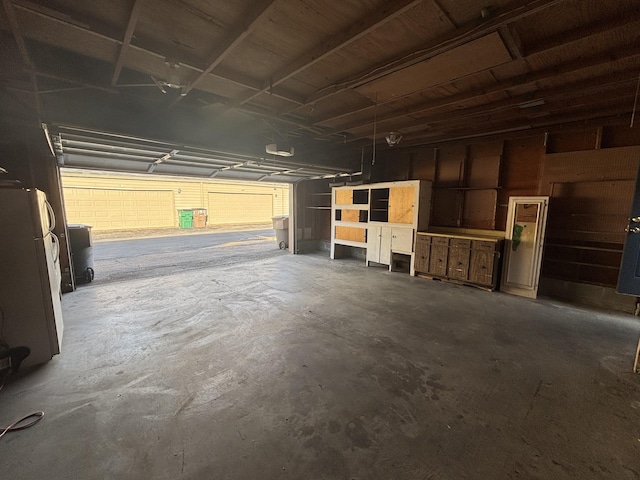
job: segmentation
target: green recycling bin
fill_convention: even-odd
[[[192,209],[180,209],[179,212],[179,227],[185,229],[189,229],[193,228],[193,219],[194,213]]]

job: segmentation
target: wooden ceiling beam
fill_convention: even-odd
[[[111,82],[111,85],[116,86],[124,61],[126,54],[135,30],[135,27],[137,23],[144,0],[135,0],[130,14],[128,23],[116,62]]]
[[[270,79],[265,83],[260,91],[247,94],[235,100],[232,106],[236,107],[245,103],[283,82],[364,36],[412,8],[424,0],[391,0],[383,3],[383,5],[345,30],[331,37],[311,50],[305,53],[284,67],[272,74]]]
[[[521,47],[522,50],[526,51],[527,56],[536,55],[550,51],[561,46],[587,39],[596,34],[609,30],[629,26],[640,21],[640,10],[635,9],[626,14],[604,22],[597,21],[585,27],[578,28],[566,33],[566,37],[563,35],[557,35],[550,40],[537,44],[533,49],[528,50]],[[371,101],[369,104],[355,109],[350,109],[332,113],[322,118],[312,120],[314,124],[321,124],[354,114],[373,109],[376,105]],[[411,96],[419,92],[415,92],[410,94],[399,97],[395,97],[386,102],[379,103],[378,106]],[[455,80],[429,88],[420,92],[452,84]]]
[[[640,41],[633,45],[614,53],[607,52],[603,54],[598,54],[588,57],[579,59],[532,73],[522,78],[515,78],[500,82],[490,86],[469,92],[464,92],[439,99],[422,103],[406,109],[400,110],[384,116],[376,118],[378,122],[386,121],[414,114],[422,113],[439,108],[477,99],[490,94],[502,93],[515,88],[529,86],[545,80],[554,80],[563,75],[570,74],[576,71],[590,68],[609,65],[622,59],[634,57],[640,55]],[[373,117],[365,122],[360,121],[338,127],[332,131],[336,133],[373,124]]]
[[[57,73],[47,72],[41,69],[34,69],[34,74],[38,77],[46,78],[62,82],[80,86],[80,87],[102,91],[113,94],[120,94],[119,90],[108,86],[98,85],[80,78],[63,75]]]
[[[629,120],[618,111],[612,112],[603,112],[603,116],[589,120],[580,120],[560,123],[556,121],[553,123],[535,127],[531,126],[520,126],[515,128],[511,131],[498,133],[494,132],[490,132],[473,135],[445,136],[441,135],[437,137],[433,135],[413,136],[403,139],[403,148],[430,147],[440,146],[451,143],[458,143],[464,141],[483,141],[510,140],[529,137],[540,134],[542,142],[542,135],[552,129],[554,133],[565,131],[573,131],[590,127],[599,127],[625,124],[628,125]]]
[[[570,98],[583,97],[597,93],[610,92],[625,85],[633,87],[637,81],[637,69],[622,72],[601,76],[593,79],[577,82],[546,90],[539,91],[532,94],[523,94],[500,101],[488,103],[454,112],[438,113],[425,117],[417,118],[409,118],[401,124],[394,124],[392,129],[405,132],[417,125],[439,125],[473,119],[511,109],[525,115],[527,111],[526,105],[523,109],[519,106],[542,99],[546,104],[558,100],[565,101]],[[369,134],[350,136],[350,142],[361,138],[370,138]],[[389,131],[383,124],[377,123],[381,131]]]
[[[614,17],[603,19],[599,19],[589,24],[581,26],[545,39],[525,48],[525,55],[530,56],[540,54],[558,47],[599,35],[608,31],[626,27],[636,23],[640,22],[640,9],[636,7]]]
[[[21,27],[20,27],[14,7],[11,0],[3,0],[3,4],[7,19],[24,64],[29,68],[33,68],[33,64],[31,60]]]
[[[434,5],[442,18],[444,18],[449,25],[453,28],[455,29],[459,28],[459,26],[453,19],[449,12],[444,8],[439,0],[431,0],[431,1]]]
[[[183,93],[188,93],[207,76],[228,56],[230,52],[242,42],[255,28],[258,23],[263,19],[275,2],[275,0],[262,0],[255,3],[249,11],[245,13],[242,17],[241,23],[233,28],[229,34],[217,47],[209,59],[208,64],[204,69],[190,84]]]
[[[322,89],[307,98],[306,102],[298,108],[304,107],[325,99],[344,91],[372,81],[389,74],[441,54],[468,42],[484,36],[506,25],[540,12],[564,1],[565,0],[517,0],[516,5],[506,10],[496,10],[493,16],[488,20],[477,19],[470,22],[453,31],[438,37],[419,49],[413,49],[397,56],[402,60],[388,60],[372,67],[365,72],[361,72]]]
[[[54,25],[58,25],[64,28],[73,29],[91,39],[99,38],[106,41],[115,46],[120,47],[122,43],[118,38],[121,33],[105,25],[92,24],[90,28],[86,25],[79,25],[76,21],[49,9],[41,8],[23,0],[18,0],[14,7],[39,16]],[[228,72],[212,71],[210,75],[251,90],[260,90],[262,83],[258,80],[249,79],[239,74]],[[149,45],[141,46],[130,42],[129,49],[154,58],[154,60],[164,62],[166,56],[154,51]],[[304,100],[282,89],[274,90],[273,95],[298,105]],[[204,69],[195,65],[193,61],[180,61],[181,65],[194,72],[201,73]],[[57,47],[55,32],[47,36],[47,43]],[[90,52],[81,53],[93,58],[103,59]],[[136,69],[135,65],[128,68]],[[125,61],[122,66],[127,66]],[[142,70],[141,73],[149,73]]]
[[[528,130],[571,124],[582,126],[592,124],[602,118],[625,115],[631,110],[626,97],[621,99],[617,98],[602,98],[601,101],[580,110],[584,105],[575,105],[571,107],[562,106],[552,111],[547,115],[534,118],[511,118],[506,123],[505,119],[481,121],[476,121],[466,124],[455,125],[451,128],[439,129],[435,132],[427,128],[414,131],[405,135],[404,144],[429,143],[437,143],[495,135],[505,134],[509,132]],[[574,110],[567,112],[567,108]],[[593,108],[597,106],[596,113]]]
[[[513,59],[517,60],[524,58],[523,49],[522,43],[516,30],[512,26],[508,25],[502,25],[498,30],[500,36],[503,42],[507,48]]]
[[[32,93],[38,116],[40,119],[42,116],[42,105],[37,80],[34,69],[34,65],[31,59],[20,24],[19,24],[15,10],[11,0],[3,0],[3,4],[6,16],[13,35],[24,64],[27,67],[33,89]]]

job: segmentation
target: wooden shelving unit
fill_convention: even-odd
[[[410,270],[413,275],[414,236],[417,229],[426,229],[429,223],[431,194],[431,182],[421,181],[399,181],[347,187],[337,187],[333,189],[332,206],[332,224],[331,259],[336,257],[336,246],[341,245],[365,249],[367,265],[374,263],[386,265],[392,268],[394,254],[403,255],[410,259]]]

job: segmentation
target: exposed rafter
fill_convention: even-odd
[[[424,0],[395,0],[385,2],[383,6],[351,26],[339,34],[332,37],[279,70],[272,75],[267,84],[263,85],[262,89],[256,92],[252,92],[234,101],[233,107],[241,105],[276,86],[300,72],[308,68],[335,52],[341,49],[412,8]]]
[[[393,126],[406,133],[427,129],[434,130],[441,129],[448,125],[458,128],[464,125],[473,126],[473,122],[485,123],[487,116],[504,115],[499,121],[504,122],[511,122],[514,117],[525,116],[529,113],[541,110],[550,104],[569,106],[575,98],[601,98],[606,99],[612,96],[619,98],[629,93],[629,88],[634,86],[637,80],[637,71],[632,71],[606,75],[593,79],[573,83],[531,94],[524,94],[500,101],[487,103],[474,107],[463,109],[455,113],[446,115],[435,113],[429,116],[409,120]],[[348,138],[350,142],[369,137],[368,133]]]
[[[572,43],[586,40],[593,36],[608,30],[625,27],[640,22],[640,10],[634,9],[623,16],[608,20],[603,22],[599,21],[572,30],[566,34],[566,38],[560,35],[546,41],[542,44],[527,49],[527,56],[543,54],[551,51],[559,47]],[[347,109],[328,114],[321,118],[314,119],[312,123],[315,125],[321,125],[327,122],[331,122],[343,117],[373,109],[375,105],[373,102],[369,102],[361,107]],[[413,92],[407,95],[394,97],[385,102],[379,102],[377,105],[379,107],[384,104],[394,102],[406,97],[414,95],[420,92]],[[432,89],[445,87],[455,82],[454,80],[435,86],[429,87],[423,91],[427,91]],[[345,128],[344,126],[334,130],[335,133]],[[606,29],[603,29],[602,23],[606,24]],[[555,75],[552,70],[551,75]]]
[[[244,15],[241,23],[231,30],[228,36],[217,46],[210,59],[207,66],[190,84],[183,93],[187,94],[219,65],[235,47],[241,43],[253,30],[258,23],[267,13],[275,2],[275,0],[263,0],[257,2],[252,6],[251,10]]]
[[[523,78],[510,79],[493,85],[469,92],[465,92],[422,103],[407,109],[399,110],[383,116],[378,116],[378,122],[386,121],[424,112],[451,105],[476,99],[490,94],[506,92],[511,89],[532,85],[538,82],[555,79],[564,74],[569,74],[578,70],[611,64],[625,58],[634,57],[640,55],[640,43],[621,50],[614,55],[609,53],[599,54],[569,62],[530,74]],[[353,122],[335,129],[334,133],[366,126],[372,124],[372,119],[365,121]]]
[[[14,7],[11,0],[2,0],[6,16],[12,32],[14,39],[15,40],[22,58],[24,65],[31,69],[33,66],[25,41],[22,30],[19,24]]]
[[[56,38],[56,28],[74,30],[85,36],[88,44],[92,44],[96,41],[105,41],[114,47],[119,48],[122,43],[118,38],[118,34],[114,29],[99,25],[92,25],[91,29],[87,26],[57,14],[49,9],[44,9],[30,3],[20,2],[15,7],[38,16],[50,22],[51,31],[45,32],[39,32],[29,31],[27,37],[50,43],[54,45],[58,45]],[[211,75],[245,88],[257,91],[261,89],[261,85],[259,81],[234,72],[223,71],[222,68],[217,71],[211,71]],[[166,56],[147,47],[143,47],[137,43],[129,45],[129,50],[143,56],[147,62],[164,62]],[[273,95],[296,104],[302,104],[303,99],[282,89],[274,89]],[[203,69],[195,65],[195,63],[181,60],[181,66],[197,74],[203,72]],[[126,61],[122,64],[143,73],[149,72],[138,69],[136,65],[127,65]],[[88,51],[86,55],[92,55]]]
[[[516,6],[504,11],[497,11],[490,20],[479,24],[477,20],[472,21],[451,32],[441,36],[425,45],[420,50],[413,49],[400,56],[400,60],[392,59],[372,67],[365,72],[361,72],[325,88],[308,97],[304,104],[292,110],[304,107],[326,99],[341,92],[372,81],[399,70],[441,54],[470,41],[486,35],[501,27],[522,19],[558,4],[566,0],[541,0],[529,1],[519,0]]]
[[[145,0],[134,0],[134,2],[129,19],[128,23],[116,63],[114,68],[114,72],[112,77],[111,84],[116,86],[123,65],[126,54],[135,30],[142,6]]]

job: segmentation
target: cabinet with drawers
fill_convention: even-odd
[[[495,289],[497,284],[498,265],[504,241],[500,238],[481,237],[466,235],[418,232],[415,239],[415,250],[414,269],[416,273],[491,289]]]

